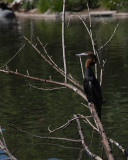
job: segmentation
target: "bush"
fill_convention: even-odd
[[[88,0],[89,6],[91,8],[95,8],[99,7],[99,0]]]
[[[61,12],[63,7],[63,0],[54,0],[53,2],[52,0],[53,9],[51,10]]]
[[[85,8],[86,8],[87,0],[67,0],[67,5],[66,9],[69,11],[79,11]]]
[[[71,11],[80,11],[85,8],[87,8],[87,2],[89,2],[89,7],[92,8],[96,8],[98,5],[98,0],[93,1],[95,0],[67,0],[66,10]],[[41,12],[46,12],[49,8],[52,12],[54,11],[58,11],[58,12],[62,11],[62,8],[63,0],[39,0],[38,4],[37,5],[38,10]]]
[[[46,12],[50,7],[51,9],[51,0],[39,0],[38,4],[37,5],[38,10],[43,13]]]
[[[58,12],[62,11],[62,7],[63,1],[61,0],[39,0],[38,4],[37,5],[38,10],[43,13],[44,12],[45,12],[49,9],[52,11],[50,12],[58,11]]]
[[[128,9],[128,0],[102,0],[101,3],[103,6],[109,9],[114,10],[120,10],[127,11]]]

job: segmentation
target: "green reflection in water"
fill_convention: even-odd
[[[0,73],[0,86],[1,90],[0,99],[0,124],[6,129],[8,123],[13,124],[19,128],[33,133],[38,135],[47,136],[48,132],[47,127],[52,124],[51,128],[55,128],[61,125],[71,118],[74,113],[80,113],[90,115],[89,111],[82,106],[80,102],[85,102],[77,94],[68,89],[57,90],[48,92],[35,89],[29,87],[29,83],[44,88],[53,88],[51,84],[38,83],[34,81],[23,79],[10,75]],[[94,20],[92,24],[93,26],[94,37],[97,37],[97,45],[100,47],[108,40],[117,23],[120,22],[120,25],[113,39],[101,52],[101,58],[108,59],[105,67],[102,90],[104,98],[108,100],[103,106],[102,120],[104,124],[108,136],[118,141],[126,147],[128,143],[128,137],[127,139],[128,131],[127,116],[128,110],[127,106],[128,88],[127,82],[128,72],[128,56],[127,51],[128,47],[127,24],[128,19],[122,19],[118,20],[112,19],[104,19],[105,23],[101,20]],[[30,38],[32,37],[35,44],[37,43],[36,37],[40,37],[40,40],[46,45],[47,43],[47,51],[61,68],[63,68],[61,41],[61,22],[58,20],[45,21],[47,20],[20,19],[14,24],[4,25],[0,23],[0,64],[1,66],[21,47],[24,42],[23,36]],[[40,143],[51,143],[48,141],[38,140],[26,135],[19,133],[16,138],[13,130],[10,135],[7,131],[5,134],[9,148],[15,154],[18,159],[34,159],[45,160],[52,157],[65,160],[69,159],[71,160],[78,159],[80,151],[79,149],[69,149],[53,145],[45,144]],[[79,61],[75,54],[88,50],[91,50],[91,44],[89,38],[85,29],[81,22],[75,20],[70,22],[70,24],[66,29],[66,47],[68,70],[76,79],[82,82],[82,78],[80,68]],[[55,80],[63,80],[63,78],[44,62],[36,52],[27,44],[20,54],[7,66],[13,70],[18,69],[19,72],[25,73],[29,70],[30,75],[48,79],[50,75]],[[75,122],[66,130],[55,133],[51,136],[67,137],[75,139],[79,138],[78,135]],[[99,137],[95,134],[93,145],[91,150],[95,153],[101,152],[101,145],[99,142]],[[89,127],[86,127],[84,132],[88,145],[91,138],[91,132]],[[81,146],[70,143],[59,143],[61,144],[79,148]],[[82,159],[90,159],[83,151],[83,155]],[[115,152],[118,157],[117,159],[122,159],[118,155],[118,151],[114,148]],[[96,35],[100,27],[100,32],[98,36]],[[43,51],[40,45],[37,46]]]

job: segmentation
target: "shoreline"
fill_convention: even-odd
[[[15,12],[16,17],[29,18],[45,19],[60,19],[62,17],[62,13],[55,13],[51,14],[53,13],[50,14],[46,12],[47,13],[41,14],[43,13],[38,13],[30,11],[31,12]],[[90,16],[95,18],[102,17],[102,18],[106,17],[121,18],[128,18],[128,13],[124,13],[115,11],[110,11],[106,10],[108,11],[90,11]],[[84,12],[72,12],[74,13],[66,12],[65,14],[65,18],[78,18],[78,16],[81,16],[83,18],[87,18],[88,16],[88,12],[86,11],[82,11]]]

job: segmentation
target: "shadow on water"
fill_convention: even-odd
[[[50,157],[57,157],[57,159],[69,160],[82,159],[91,159],[83,152],[82,157],[79,149],[76,150],[48,144],[54,141],[44,141],[39,139],[35,139],[32,137],[12,130],[8,134],[8,124],[12,124],[20,129],[28,131],[38,135],[48,136],[48,126],[52,124],[51,128],[53,129],[65,123],[69,119],[71,119],[74,113],[80,113],[90,115],[89,111],[82,106],[81,103],[85,103],[82,98],[81,98],[70,90],[69,89],[65,89],[53,91],[43,91],[32,88],[30,88],[29,84],[44,88],[52,88],[53,85],[35,82],[35,81],[24,79],[11,75],[0,73],[0,87],[1,91],[0,98],[0,125],[5,128],[7,128],[5,135],[8,146],[11,152],[19,159],[25,160],[28,159],[37,160],[56,159]],[[94,37],[97,37],[97,45],[100,47],[108,40],[117,23],[120,22],[120,25],[112,41],[104,48],[100,54],[101,58],[108,59],[105,67],[102,90],[104,96],[107,100],[106,104],[104,104],[102,113],[103,121],[108,136],[118,141],[126,147],[128,143],[128,125],[127,116],[128,110],[127,106],[128,102],[127,96],[128,92],[127,80],[128,74],[128,53],[127,55],[128,48],[127,44],[128,44],[127,28],[128,26],[127,19],[120,19],[116,20],[111,18],[112,19],[105,19],[98,21],[94,20],[92,24],[93,28]],[[0,19],[0,66],[6,63],[19,49],[25,41],[23,38],[24,35],[33,40],[36,45],[36,37],[40,37],[41,41],[46,45],[47,43],[47,51],[61,68],[63,68],[61,41],[61,22],[58,20],[50,21],[35,19],[18,19],[16,23],[2,22]],[[68,70],[74,77],[82,83],[82,79],[78,57],[77,59],[74,54],[89,50],[91,50],[91,44],[86,31],[81,22],[75,20],[70,22],[70,25],[66,29],[66,47]],[[48,79],[50,75],[54,80],[63,80],[63,78],[44,62],[36,52],[26,43],[26,47],[7,66],[12,70],[16,69],[20,72],[25,73],[29,70],[30,75]],[[66,131],[60,131],[51,135],[52,136],[66,137],[75,139],[79,139],[76,122],[73,122],[71,126]],[[101,143],[99,143],[99,137],[95,135],[91,150],[95,153],[101,152]],[[87,127],[84,132],[88,145],[91,138],[91,132],[89,127]],[[59,145],[67,145],[71,147],[79,148],[80,144],[75,144],[62,142],[58,142]],[[119,159],[118,150],[114,149]],[[42,50],[41,46],[37,46]],[[97,34],[100,28],[100,31],[98,35]]]

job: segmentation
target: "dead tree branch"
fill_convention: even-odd
[[[81,96],[82,97],[87,101],[86,95],[80,90],[74,86],[68,83],[64,83],[56,81],[43,79],[31,76],[20,73],[19,73],[16,71],[6,70],[0,69],[0,72],[4,72],[5,73],[17,75],[17,76],[30,79],[42,82],[50,83],[60,85],[67,87],[71,89]]]
[[[108,158],[108,160],[114,160],[114,159],[111,148],[110,147],[106,134],[101,122],[98,116],[94,106],[92,103],[90,106],[93,119],[96,124],[97,128],[98,128],[100,136],[101,136],[101,141],[104,147],[106,154]]]
[[[1,67],[0,68],[3,68],[14,59],[25,46],[27,44],[23,44],[23,45],[11,58]]]
[[[90,157],[91,155],[91,157],[96,159],[97,160],[102,160],[100,157],[91,152],[85,142],[85,137],[83,135],[80,122],[78,117],[76,116],[78,115],[74,115],[74,118],[76,118],[76,121],[78,126],[78,130],[81,140],[83,146],[85,151],[87,152]]]
[[[73,119],[69,120],[63,125],[53,130],[50,129],[50,125],[48,128],[48,130],[51,134],[52,133],[58,130],[67,128],[71,123],[71,122],[75,120],[77,118],[71,118]]]
[[[98,128],[100,132],[100,134],[104,148],[107,154],[109,160],[113,160],[112,157],[113,156],[108,142],[107,138],[105,133],[101,122],[99,118],[95,109],[95,107],[92,103],[90,107],[89,105],[90,112],[92,113],[92,116],[94,120],[95,121]],[[67,83],[63,83],[55,81],[42,79],[30,76],[15,72],[11,71],[2,70],[0,69],[1,72],[9,73],[17,75],[22,77],[31,79],[39,81],[44,82],[50,83],[57,84],[64,86],[66,86],[71,89],[73,90],[82,97],[86,100],[87,100],[87,99],[84,93],[82,92],[77,88],[72,85]]]
[[[84,78],[84,73],[82,61],[81,56],[79,56],[80,60],[81,69],[82,73],[82,77]]]
[[[67,138],[53,137],[45,137],[36,135],[26,131],[19,129],[18,129],[15,127],[11,125],[9,125],[9,127],[14,129],[19,132],[27,134],[35,138],[45,139],[54,140],[61,140],[73,142],[80,142],[82,141],[78,139],[78,140],[71,139]]]
[[[110,138],[108,138],[109,141],[113,144],[114,144],[122,151],[126,158],[128,160],[128,153],[124,148],[124,147],[119,144],[119,143],[114,140]]]
[[[56,90],[65,89],[67,87],[62,87],[50,88],[46,88],[48,89],[44,88],[40,88],[35,86],[31,84],[29,84],[30,87],[40,90],[47,91],[51,91]]]
[[[49,65],[63,76],[65,76],[65,72],[63,71],[61,70],[63,69],[61,69],[48,59],[41,53],[37,47],[37,46],[34,45],[28,38],[24,37],[25,39],[36,51]],[[72,77],[73,76],[67,75],[67,79],[73,83],[73,84],[82,89],[84,88]]]
[[[60,69],[58,66],[47,53],[46,49],[40,41],[38,38],[39,43],[43,46],[44,51],[46,55],[46,56],[43,54],[41,52],[37,47],[37,46],[32,43],[28,38],[24,37],[25,39],[35,50],[48,64],[65,78],[65,82],[64,83],[52,80],[48,80],[35,77],[29,75],[28,71],[27,74],[27,75],[20,73],[16,71],[16,72],[10,70],[0,69],[0,72],[8,73],[9,74],[13,74],[22,77],[38,81],[43,82],[50,83],[63,86],[71,89],[77,93],[79,95],[85,100],[87,101],[86,95],[83,92],[83,88],[73,77],[68,74],[67,73],[67,69],[65,51],[65,38],[64,40],[65,34],[65,1],[67,0],[63,0],[63,5],[62,24],[62,42],[63,56],[64,66],[64,70]],[[108,160],[114,160],[114,159],[111,148],[110,148],[109,144],[108,139],[105,132],[102,124],[98,116],[94,105],[92,104],[91,103],[88,107],[91,113],[91,115],[97,127],[97,128],[89,121],[87,117],[83,117],[80,115],[74,115],[74,118],[70,120],[65,124],[53,130],[50,130],[50,128],[48,128],[49,132],[51,133],[63,128],[69,126],[72,121],[75,120],[76,120],[78,127],[78,129],[81,140],[77,140],[65,138],[47,137],[38,136],[28,132],[21,130],[18,129],[13,126],[9,126],[20,132],[25,133],[32,136],[36,138],[46,139],[57,140],[63,140],[73,142],[81,142],[84,148],[89,155],[97,160],[102,160],[100,157],[92,153],[89,149],[85,142],[85,139],[83,135],[79,118],[81,117],[84,118],[87,123],[100,134],[101,140],[102,143],[107,156]],[[99,65],[100,63],[100,61],[98,53],[95,48],[95,44],[93,38],[92,31],[91,26],[92,28],[90,15],[89,11],[89,7],[88,6],[89,19],[90,25],[89,29],[85,22],[81,17],[82,16],[77,15],[84,25],[90,37],[91,42],[94,54],[98,57]],[[114,35],[117,29],[118,25],[117,25],[113,33],[108,42],[105,43],[98,51],[100,50],[110,42]],[[66,82],[68,79],[71,84]],[[103,74],[101,69],[101,71],[101,77]],[[9,61],[5,64],[8,64],[10,61]],[[96,70],[96,76],[97,74],[97,68]],[[102,84],[102,80],[101,78],[101,82]]]
[[[76,115],[79,116],[81,118],[86,119],[84,121],[89,124],[92,128],[98,132],[99,132],[98,128],[97,128],[89,121],[88,116],[84,116],[80,114]]]
[[[17,160],[10,152],[7,147],[3,134],[1,126],[0,127],[0,132],[2,139],[1,141],[0,139],[0,149],[5,151],[9,157],[9,159],[13,160]]]
[[[117,24],[113,32],[113,33],[108,41],[102,46],[97,50],[99,51],[105,47],[112,39],[115,34],[117,29],[119,25],[120,24]]]
[[[67,69],[66,60],[65,47],[65,10],[66,0],[63,0],[63,6],[62,19],[62,43],[63,57],[64,68],[65,76],[65,83],[67,83]]]
[[[103,60],[103,62],[100,73],[100,87],[102,85],[103,77],[103,72],[106,61],[107,60]]]

